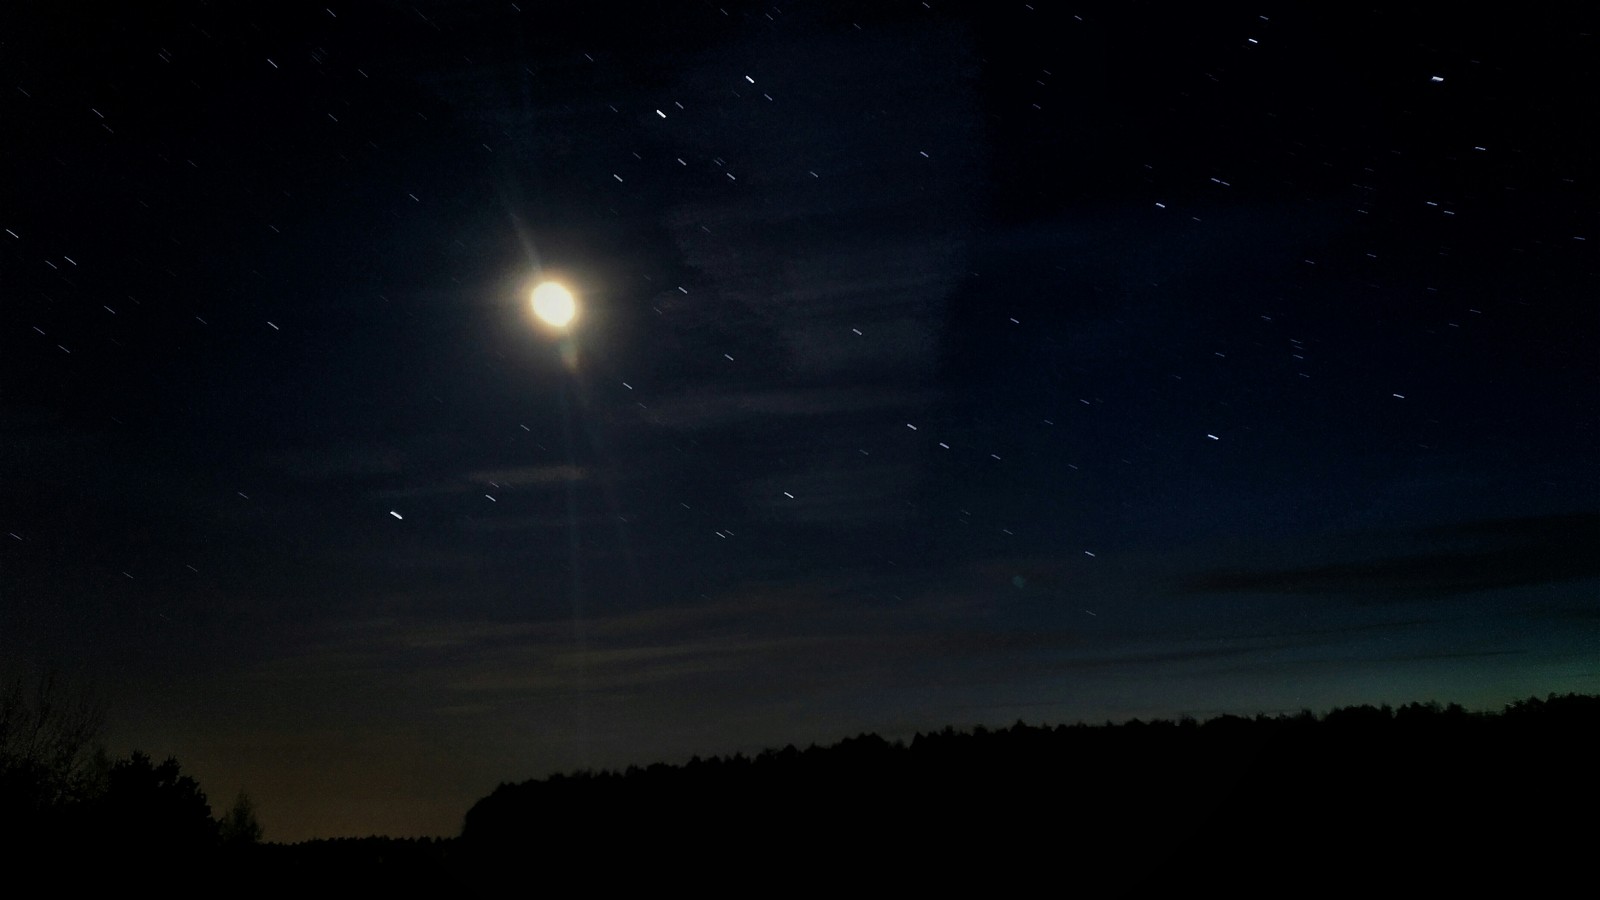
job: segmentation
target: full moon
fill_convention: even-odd
[[[555,282],[544,282],[537,286],[532,293],[532,304],[534,313],[543,321],[555,327],[565,327],[576,316],[576,304],[573,296],[567,288]]]

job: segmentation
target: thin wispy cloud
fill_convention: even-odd
[[[1207,572],[1188,578],[1183,588],[1192,593],[1344,594],[1375,602],[1424,596],[1442,596],[1600,577],[1600,517],[1586,514],[1495,520],[1419,530],[1411,535],[1413,540],[1434,544],[1471,544],[1375,558],[1277,569],[1230,569]]]

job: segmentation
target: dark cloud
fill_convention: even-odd
[[[1600,577],[1600,514],[1566,514],[1538,517],[1493,520],[1418,529],[1395,543],[1469,544],[1373,559],[1267,570],[1236,569],[1207,572],[1188,579],[1183,588],[1192,593],[1340,594],[1372,602],[1457,594]]]

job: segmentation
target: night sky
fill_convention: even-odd
[[[625,3],[7,3],[0,15],[0,659],[6,672],[54,666],[93,686],[108,705],[107,749],[176,756],[221,806],[247,789],[272,841],[361,834],[447,835],[494,785],[551,773],[956,726],[1288,711],[1433,699],[1486,709],[1535,693],[1600,690],[1600,384],[1594,15],[1577,4],[1408,12],[1339,4],[948,3]],[[581,312],[566,334],[533,319],[528,294],[545,277],[570,286]]]

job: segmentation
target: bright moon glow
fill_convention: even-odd
[[[532,295],[532,303],[535,314],[543,321],[555,327],[565,327],[576,315],[576,305],[572,294],[562,285],[552,282],[545,282],[536,287]]]

